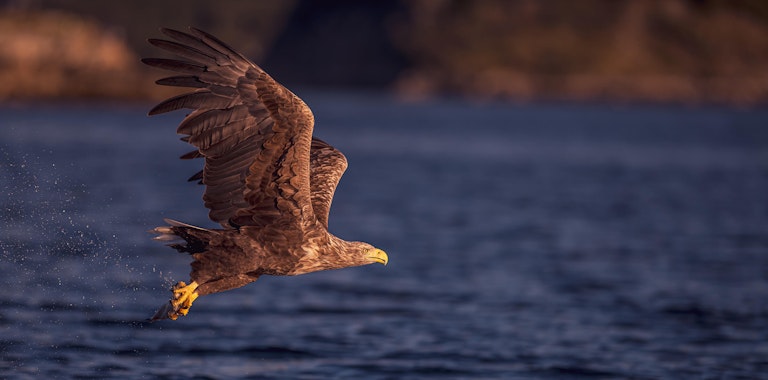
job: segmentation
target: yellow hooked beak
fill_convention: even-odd
[[[387,265],[388,261],[388,257],[387,255],[383,250],[379,249],[374,249],[368,253],[368,258],[375,262],[381,263],[382,264]]]

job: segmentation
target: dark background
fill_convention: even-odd
[[[360,2],[349,0],[293,1],[141,1],[124,2],[39,0],[0,2],[0,43],[0,66],[3,70],[0,100],[81,98],[156,99],[168,93],[159,92],[147,77],[159,76],[138,63],[139,57],[157,54],[144,40],[159,36],[160,25],[182,29],[192,25],[213,33],[253,59],[284,84],[291,86],[387,90],[409,98],[421,99],[436,95],[457,95],[480,99],[621,101],[749,104],[764,103],[768,97],[768,3],[760,0],[629,0],[539,1],[525,0]],[[78,35],[91,40],[112,36],[110,43],[124,46],[123,66],[88,66],[72,57],[117,56],[112,52],[99,52],[97,43],[72,44]],[[37,55],[22,50],[48,44],[55,48],[39,48]]]

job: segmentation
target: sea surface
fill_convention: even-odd
[[[309,92],[300,94],[315,111],[316,135],[342,150],[350,161],[331,208],[330,230],[342,238],[367,241],[388,252],[391,263],[287,277],[265,277],[243,288],[198,299],[187,316],[175,321],[146,322],[170,296],[170,285],[188,278],[190,258],[152,240],[147,231],[169,218],[214,228],[201,201],[202,187],[185,181],[203,162],[176,159],[190,149],[174,132],[184,112],[148,118],[149,105],[81,104],[0,106],[0,378],[157,379],[628,379],[768,379],[768,109],[735,109],[711,107],[575,105],[559,104],[475,104],[452,100],[405,103],[376,94]]]

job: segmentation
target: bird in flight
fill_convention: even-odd
[[[151,320],[173,319],[187,314],[193,302],[201,296],[237,288],[255,281],[262,275],[298,275],[316,271],[379,263],[387,265],[388,257],[385,252],[365,242],[345,241],[328,232],[328,215],[335,189],[348,163],[341,152],[322,140],[313,137],[314,117],[308,106],[297,96],[277,82],[258,66],[212,35],[192,27],[189,33],[163,28],[162,32],[172,40],[148,39],[150,44],[176,55],[180,59],[148,58],[141,60],[147,65],[175,72],[174,76],[158,80],[156,84],[191,88],[195,90],[165,100],[149,111],[149,116],[181,109],[192,109],[177,128],[177,133],[196,149],[180,157],[184,159],[204,158],[204,168],[189,179],[205,186],[203,200],[211,219],[221,225],[221,229],[207,229],[165,218],[167,225],[154,228],[155,239],[166,242],[177,251],[191,254],[192,259],[189,284],[181,281],[172,287],[173,297],[157,311]]]

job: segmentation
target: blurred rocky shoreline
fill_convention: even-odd
[[[97,23],[66,13],[55,11],[37,12],[7,11],[0,14],[0,100],[36,100],[101,98],[120,99],[141,99],[149,96],[148,87],[140,84],[141,74],[136,65],[139,58],[120,37],[105,30]]]
[[[139,57],[153,54],[144,39],[158,35],[158,26],[181,28],[191,25],[210,31],[242,51],[287,86],[389,90],[409,100],[439,96],[458,96],[476,99],[586,101],[753,105],[768,103],[768,3],[761,1],[644,0],[518,1],[488,0],[473,2],[453,0],[425,0],[381,2],[342,0],[263,2],[222,1],[215,3],[169,1],[158,4],[141,0],[129,6],[85,0],[73,1],[43,0],[0,4],[0,101],[91,99],[128,100],[158,99],[175,92],[152,83],[164,74],[141,66]]]

